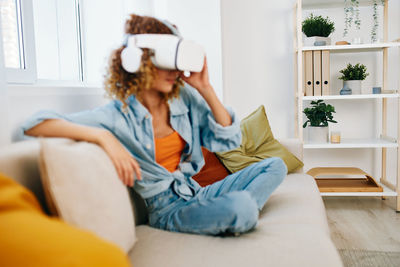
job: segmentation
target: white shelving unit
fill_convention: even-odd
[[[373,99],[392,98],[397,98],[400,96],[398,93],[388,94],[382,93],[384,94],[370,94],[350,95],[334,95],[314,96],[304,96],[302,97],[303,101],[309,101],[322,99],[320,100],[340,100],[369,99]]]
[[[347,139],[343,138],[340,143],[337,144],[333,143],[312,143],[304,142],[303,147],[304,149],[333,148],[398,148],[398,144],[396,140],[392,141],[383,139]]]
[[[303,149],[356,149],[361,148],[382,149],[382,172],[378,184],[382,186],[384,192],[324,192],[320,194],[323,196],[379,196],[383,197],[387,196],[396,197],[396,211],[400,213],[400,151],[399,147],[400,133],[400,97],[398,89],[400,89],[400,80],[399,83],[399,88],[395,88],[390,91],[387,91],[388,78],[387,74],[388,56],[388,49],[400,48],[400,42],[388,42],[388,0],[385,0],[383,16],[384,42],[371,44],[347,45],[311,46],[303,46],[301,25],[303,20],[302,15],[302,11],[303,7],[324,9],[334,7],[343,6],[344,0],[297,0],[294,9],[294,28],[296,29],[294,39],[295,41],[294,46],[296,66],[295,73],[296,86],[295,87],[295,102],[296,107],[295,122],[296,136],[303,141],[303,108],[309,101],[320,100],[349,101],[359,99],[381,99],[382,105],[382,130],[380,138],[372,139],[347,139],[343,138],[339,144],[327,143],[317,143],[303,142]],[[318,50],[328,50],[332,53],[358,53],[382,51],[383,61],[383,92],[389,92],[391,93],[374,94],[346,95],[304,96],[303,83],[303,51],[316,51]],[[387,136],[387,99],[397,99],[398,103],[398,111],[395,115],[398,122],[397,137],[391,137]],[[386,152],[386,148],[395,148],[397,151],[397,160],[395,184],[390,183],[386,176],[386,163],[387,165]],[[360,0],[360,5],[372,5],[372,0]]]
[[[313,51],[324,50],[328,50],[332,53],[337,52],[352,52],[350,53],[359,52],[365,52],[378,51],[384,49],[382,48],[387,48],[400,47],[400,43],[398,42],[391,42],[387,43],[368,44],[348,45],[340,45],[318,46],[306,46],[302,47],[301,51]]]

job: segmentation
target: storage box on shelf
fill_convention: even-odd
[[[316,179],[317,184],[321,193],[333,193],[340,192],[345,193],[352,192],[356,192],[375,193],[380,196],[383,194],[383,189],[375,179],[370,175],[358,168],[352,167],[319,167],[310,169],[307,173]],[[339,176],[358,176],[356,177],[346,178],[338,177]],[[334,176],[328,178],[326,177],[322,178],[321,176]]]
[[[321,187],[321,195],[328,196],[392,196],[396,197],[396,211],[400,212],[400,152],[398,143],[400,139],[400,99],[398,89],[400,89],[400,74],[395,78],[399,79],[399,88],[388,88],[388,49],[399,49],[400,54],[400,38],[392,41],[388,41],[388,1],[385,0],[383,15],[383,25],[384,41],[380,43],[349,45],[307,46],[303,46],[301,25],[303,16],[303,7],[318,9],[327,9],[331,7],[343,7],[343,0],[330,0],[326,1],[318,0],[297,0],[294,10],[295,34],[294,38],[295,42],[295,57],[296,63],[295,80],[296,116],[295,123],[296,135],[303,141],[303,108],[311,101],[320,99],[325,100],[346,101],[369,99],[379,99],[382,103],[382,129],[379,137],[367,139],[350,139],[342,138],[341,143],[320,143],[304,142],[303,149],[330,149],[334,148],[347,149],[370,148],[382,150],[381,165],[381,176],[376,182],[377,186],[383,190],[376,192],[368,192],[371,188],[371,183],[365,183],[351,179],[335,178],[328,180],[319,183]],[[320,95],[318,88],[315,94],[313,81],[308,80],[315,77],[307,73],[311,70],[315,72],[315,68],[308,63],[313,56],[315,51],[327,51],[329,55],[340,53],[355,53],[382,52],[382,73],[383,81],[381,94],[335,95],[331,93],[327,93]],[[397,136],[393,137],[388,136],[387,117],[388,119],[388,99],[395,99],[398,103],[398,107],[397,111],[394,115],[398,125]],[[397,152],[397,166],[387,166],[387,148],[394,148]],[[396,172],[395,184],[389,182],[386,176],[386,167],[395,168]],[[364,1],[359,1],[364,5],[373,5],[372,1]],[[326,192],[326,185],[330,186],[329,192]],[[339,167],[334,170],[343,170],[343,167]],[[319,69],[324,70],[323,65]],[[356,168],[354,170],[362,171]]]

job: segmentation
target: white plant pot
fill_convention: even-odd
[[[351,88],[353,96],[354,95],[359,94],[361,94],[361,80],[349,80],[347,81],[343,81],[343,87]]]
[[[328,143],[329,137],[329,128],[328,126],[322,127],[324,126],[316,127],[312,126],[308,126],[308,141],[314,143]]]
[[[312,37],[305,37],[304,40],[304,46],[314,46],[314,43],[317,41],[325,41],[327,46],[331,44],[331,40],[330,37],[322,37],[318,36],[314,36]]]

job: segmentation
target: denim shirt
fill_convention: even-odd
[[[204,160],[201,148],[203,146],[213,152],[230,150],[239,146],[241,142],[241,135],[240,126],[232,109],[227,108],[232,120],[232,125],[224,127],[216,122],[207,103],[194,88],[186,85],[180,89],[180,97],[169,100],[170,116],[170,122],[173,129],[179,133],[186,143],[177,170],[172,173],[160,165],[155,160],[155,145],[151,114],[134,96],[130,96],[127,101],[128,105],[124,112],[122,101],[114,100],[104,106],[68,115],[61,115],[51,111],[40,111],[27,120],[22,126],[20,130],[25,131],[47,119],[63,119],[71,122],[88,126],[103,128],[114,134],[125,148],[130,152],[140,165],[143,180],[135,180],[134,189],[145,199],[161,193],[172,185],[176,193],[185,199],[189,199],[199,191],[200,185],[195,181],[191,177],[200,171],[204,164]]]

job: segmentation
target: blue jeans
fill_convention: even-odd
[[[153,227],[171,231],[211,235],[215,235],[223,233],[240,233],[245,232],[255,227],[257,223],[259,212],[267,201],[272,192],[280,185],[287,173],[287,168],[284,162],[279,158],[269,158],[251,165],[235,173],[227,176],[225,179],[200,189],[195,196],[188,200],[181,199],[173,190],[172,187],[161,193],[145,200],[149,214],[149,223]]]

